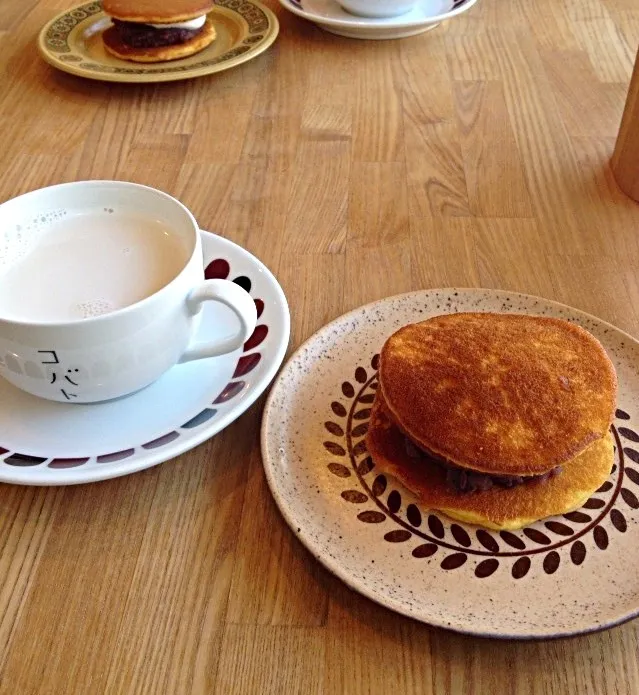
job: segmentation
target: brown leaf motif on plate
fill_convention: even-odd
[[[639,508],[639,497],[631,488],[639,485],[639,470],[631,466],[639,463],[639,451],[624,443],[639,444],[639,435],[627,425],[631,415],[619,408],[615,418],[625,424],[611,427],[615,443],[615,460],[610,477],[580,509],[535,524],[517,531],[494,531],[454,522],[443,515],[419,507],[403,489],[399,489],[385,475],[376,473],[374,463],[367,453],[364,436],[368,428],[372,403],[378,382],[379,355],[375,354],[370,363],[372,374],[363,366],[357,366],[350,378],[341,383],[339,396],[330,405],[331,419],[325,421],[325,431],[334,438],[323,442],[327,453],[342,460],[327,462],[328,470],[338,478],[349,479],[349,488],[341,493],[343,499],[353,504],[373,503],[376,507],[357,513],[358,520],[372,525],[390,521],[396,526],[389,530],[386,523],[380,541],[401,545],[413,541],[411,555],[417,562],[442,553],[437,563],[443,571],[453,571],[465,566],[471,567],[476,579],[487,579],[503,567],[516,580],[526,578],[534,566],[548,575],[560,572],[563,565],[579,566],[587,560],[589,553],[605,551],[614,541],[614,534],[627,532],[629,513]],[[361,491],[353,488],[353,477],[360,483]]]

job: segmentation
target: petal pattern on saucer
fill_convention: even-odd
[[[177,365],[149,387],[126,398],[90,405],[63,404],[45,401],[21,392],[0,378],[0,428],[4,438],[0,453],[0,481],[23,484],[70,484],[102,480],[148,468],[188,450],[222,430],[248,408],[267,387],[280,365],[288,345],[290,320],[286,298],[276,279],[260,261],[239,246],[219,236],[201,231],[207,278],[233,278],[253,294],[261,322],[243,349],[229,355]],[[199,329],[201,340],[221,322],[237,321],[226,309],[207,302]],[[250,381],[238,378],[251,374]]]

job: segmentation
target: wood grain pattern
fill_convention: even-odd
[[[638,76],[631,89],[620,139],[616,142],[639,37],[639,8],[635,0],[481,0],[467,13],[422,36],[387,42],[356,41],[329,35],[267,0],[282,22],[280,38],[266,54],[237,69],[208,78],[161,85],[108,85],[57,73],[39,59],[33,43],[41,25],[73,0],[3,0],[0,4],[0,130],[0,201],[41,186],[82,178],[125,178],[160,187],[184,201],[202,226],[246,246],[276,273],[290,301],[292,320],[291,350],[340,313],[387,295],[421,288],[451,286],[492,287],[537,294],[570,303],[639,336],[639,206],[621,191],[609,164],[614,148],[618,183],[636,197],[639,145]],[[633,695],[639,691],[636,623],[572,640],[531,644],[479,640],[438,631],[398,616],[351,592],[308,554],[279,515],[264,478],[258,447],[262,399],[220,435],[173,461],[129,477],[88,486],[54,489],[0,487],[0,695],[171,694],[381,693],[555,695],[567,693]]]

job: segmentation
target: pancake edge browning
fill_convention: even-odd
[[[367,448],[378,472],[393,477],[414,494],[424,507],[441,512],[455,520],[497,530],[516,530],[548,517],[565,514],[579,508],[609,477],[614,457],[613,440],[610,432],[593,443],[573,459],[563,464],[561,473],[543,481],[532,481],[508,489],[496,487],[486,491],[461,493],[449,488],[444,468],[430,461],[411,458],[406,451],[404,436],[388,416],[380,397],[376,396],[372,409],[369,427],[366,437]]]
[[[607,432],[614,416],[617,382],[614,366],[598,340],[583,328],[561,319],[520,314],[461,313],[437,316],[420,323],[404,326],[388,338],[381,351],[379,375],[380,387],[392,418],[417,446],[432,452],[455,466],[493,475],[541,475],[569,461]]]
[[[206,14],[213,8],[214,2],[207,0],[175,0],[171,2],[159,3],[155,0],[112,0],[103,0],[103,9],[105,13],[114,18],[124,21],[150,24],[177,23],[191,20]]]

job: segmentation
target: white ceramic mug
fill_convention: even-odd
[[[415,5],[417,0],[338,0],[338,2],[348,13],[358,16],[377,19],[384,18],[389,18],[402,15],[411,11]]]
[[[85,181],[58,185],[30,192],[0,205],[0,287],[3,274],[13,270],[18,277],[25,293],[30,292],[30,278],[20,276],[22,262],[43,243],[51,243],[48,233],[63,228],[66,219],[101,220],[100,215],[111,215],[112,223],[131,215],[160,222],[185,252],[176,275],[156,291],[134,303],[97,316],[61,321],[21,317],[19,305],[7,315],[0,296],[0,374],[18,388],[46,399],[68,403],[89,403],[125,396],[147,386],[179,362],[222,355],[240,348],[253,332],[258,318],[254,301],[243,288],[228,280],[205,280],[200,236],[197,222],[187,208],[174,198],[160,191],[133,183],[113,181]],[[222,335],[207,344],[190,344],[199,323],[201,305],[207,301],[221,302],[235,312],[239,327],[234,335]]]

